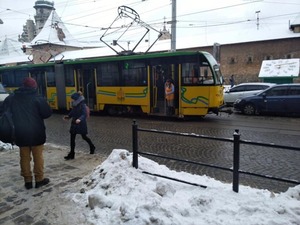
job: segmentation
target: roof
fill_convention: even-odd
[[[241,83],[234,86],[236,87],[238,86],[251,85],[273,85],[276,83],[272,83],[260,82],[249,82],[245,83]]]
[[[299,26],[300,24],[300,13],[291,24],[290,26],[292,27]]]
[[[300,16],[299,14],[297,18],[296,16],[296,18],[290,25],[290,29],[292,30],[296,29],[295,28],[300,26]]]
[[[5,64],[9,64],[19,62],[29,62],[28,55],[27,55],[21,50],[22,46],[22,43],[12,39],[6,38],[2,43],[2,44],[0,47],[0,65]]]
[[[19,42],[15,40],[7,38],[5,38],[5,39],[0,47],[0,58],[3,57],[8,58],[6,57],[16,56],[20,56],[24,55],[23,51],[21,50],[22,44]]]
[[[83,47],[82,46],[79,41],[76,40],[70,33],[61,20],[54,9],[52,11],[47,20],[43,28],[37,36],[32,40],[31,44],[32,46],[44,44],[48,43],[65,46],[79,47]]]

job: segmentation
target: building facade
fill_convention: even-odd
[[[45,0],[40,0],[35,2],[35,6],[34,7],[36,11],[35,19],[36,29],[36,34],[37,36],[42,29],[43,29],[44,25],[52,11],[52,10],[56,9],[54,7],[54,2],[44,1]]]
[[[295,38],[289,38],[272,40],[268,40],[251,42],[231,44],[224,45],[220,45],[220,63],[222,72],[225,78],[225,83],[229,85],[229,79],[231,75],[234,75],[235,81],[236,84],[240,83],[249,82],[256,82],[261,81],[258,77],[262,62],[264,60],[283,59],[300,58],[300,37]],[[205,51],[209,52],[213,55],[213,46],[205,46],[207,47],[202,47],[190,49],[190,50]],[[299,77],[292,82],[300,82]]]
[[[38,0],[37,2],[36,0],[34,7],[36,11],[36,15],[34,16],[35,20],[36,21],[29,19],[23,27],[23,32],[19,37],[19,42],[30,42],[37,36],[44,26],[44,25],[48,18],[51,13],[51,11],[55,9],[54,6],[54,2],[51,2],[42,0]]]
[[[218,51],[216,59],[220,63],[222,72],[225,78],[226,85],[227,83],[228,85],[230,76],[234,74],[235,83],[254,82],[263,81],[258,76],[261,66],[263,60],[287,59],[300,58],[300,37],[298,37],[275,39],[226,44],[218,44],[217,51],[215,46],[209,46],[186,49],[184,50],[203,51],[207,51],[215,55]],[[34,7],[36,11],[35,22],[28,20],[24,27],[24,31],[21,37],[22,42],[31,42],[40,32],[43,28],[49,16],[54,9],[54,2],[52,2],[41,0],[36,0]],[[62,44],[52,44],[60,42],[49,40],[50,45],[33,46],[36,50],[38,59],[45,57],[48,59],[60,52],[79,49],[74,45],[66,46]],[[294,33],[300,33],[300,16],[298,16],[288,28]],[[164,25],[164,26],[160,40],[170,39],[171,35]],[[299,78],[293,80],[293,82],[300,82]],[[40,63],[48,61],[45,58]],[[65,41],[60,38],[59,41]],[[63,23],[59,23],[60,27]],[[47,35],[48,38],[51,35]]]

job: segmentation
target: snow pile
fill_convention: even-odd
[[[13,146],[11,144],[5,143],[4,143],[0,141],[0,151],[8,151],[13,149]]]
[[[172,225],[212,224],[243,225],[269,224],[276,225],[300,224],[300,185],[289,189],[286,193],[275,194],[265,190],[260,190],[240,185],[240,193],[232,192],[232,185],[222,183],[206,176],[198,176],[183,172],[176,172],[143,157],[139,156],[139,169],[132,168],[132,154],[125,150],[115,149],[107,159],[88,176],[81,180],[84,184],[79,193],[71,194],[73,200],[90,223],[95,224],[108,225],[112,224],[143,225],[149,224]],[[144,174],[141,170],[171,177],[207,186],[207,189]]]

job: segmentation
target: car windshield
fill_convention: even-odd
[[[267,89],[263,90],[258,91],[260,92],[254,93],[254,95],[259,95]]]
[[[0,93],[3,93],[1,94],[6,93],[7,93],[2,84],[0,84]]]

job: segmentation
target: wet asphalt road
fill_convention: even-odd
[[[137,122],[138,126],[142,128],[164,130],[205,135],[226,138],[233,138],[234,130],[238,129],[241,135],[241,139],[289,146],[300,147],[300,118],[295,118],[268,116],[246,116],[238,114],[233,114],[229,116],[225,113],[218,116],[214,115],[208,115],[202,119],[198,118],[191,118],[187,120],[168,120],[164,118],[124,117],[113,117],[102,115],[92,115],[88,120],[88,124],[89,136],[96,146],[96,154],[109,155],[112,150],[121,148],[132,151],[132,126],[134,118]],[[232,169],[233,151],[232,143],[194,138],[139,132],[139,150],[143,152],[158,153],[162,154],[166,156],[178,158],[216,165]],[[244,145],[241,149],[240,170],[283,178],[292,179],[300,181],[300,152],[288,150]],[[226,182],[232,183],[232,176],[231,172],[219,170],[192,164],[180,163],[164,159],[151,158],[177,171],[184,171],[196,174],[207,175]],[[61,120],[63,115],[55,113],[51,118],[46,120],[47,132],[47,142],[58,145],[69,146],[69,122]],[[247,175],[240,175],[240,183],[258,188],[267,189],[277,192],[284,191],[293,186],[292,184],[254,177]],[[76,140],[76,152],[88,152],[88,145],[78,136]]]

